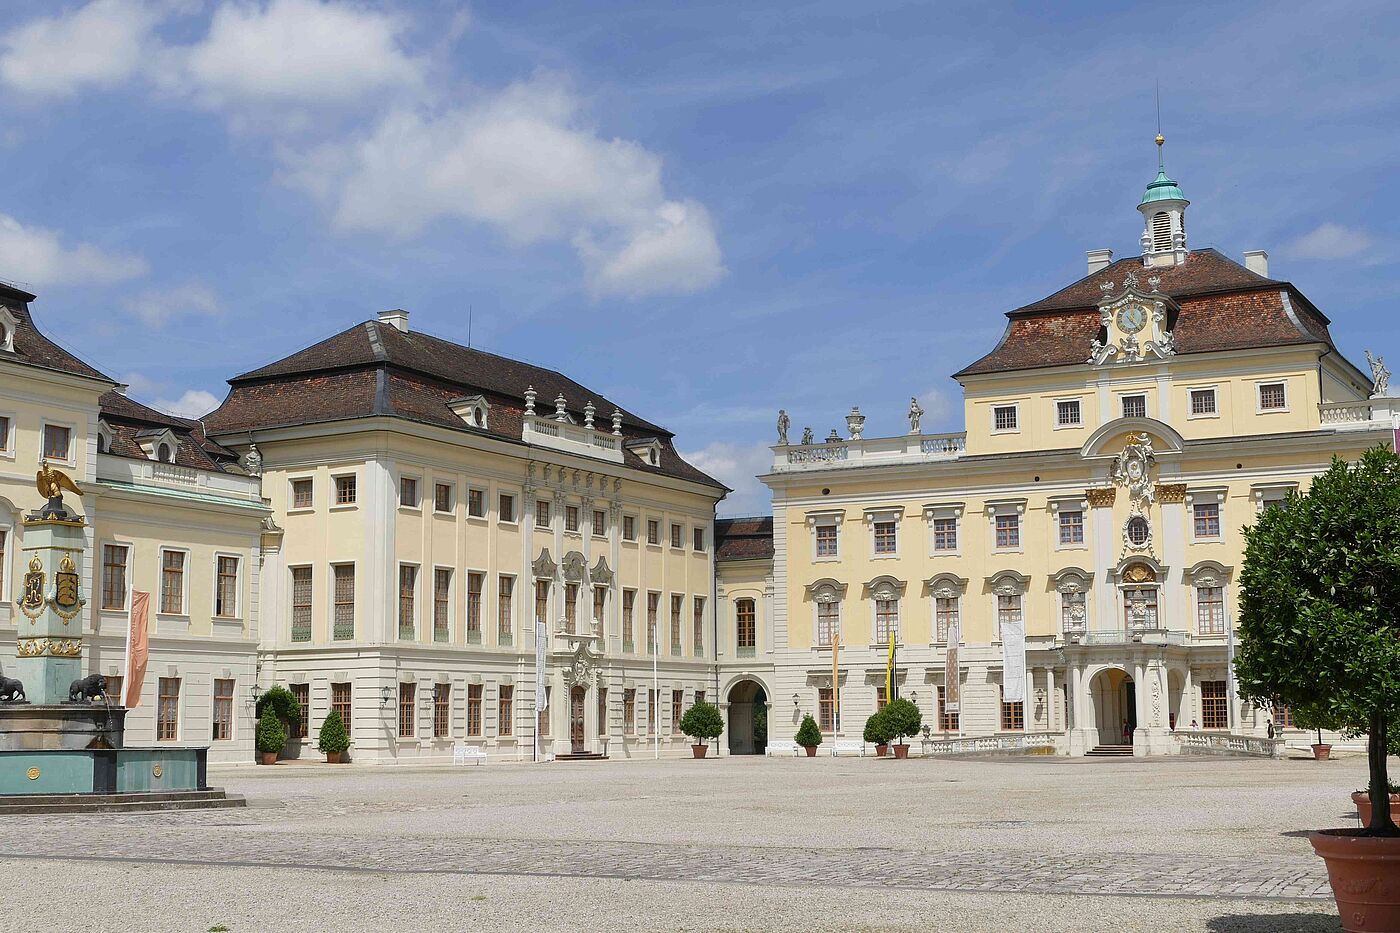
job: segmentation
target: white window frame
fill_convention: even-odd
[[[403,511],[418,512],[423,512],[423,480],[421,475],[413,473],[400,473],[396,486],[396,499],[398,509]],[[415,502],[411,505],[405,505],[403,501],[403,484],[405,480],[414,482]]]
[[[931,557],[961,556],[965,528],[962,520],[965,509],[965,502],[949,502],[947,503],[929,503],[922,508],[927,531],[927,554]],[[952,519],[955,524],[955,537],[956,547],[952,549],[937,549],[936,544],[935,524],[937,520],[947,520]]]
[[[432,513],[438,515],[454,515],[457,507],[457,487],[455,482],[434,479],[432,485]],[[437,503],[437,491],[440,486],[446,487],[448,491],[448,503],[446,509],[439,509]]]
[[[68,454],[66,459],[58,460],[50,460],[51,463],[76,467],[77,463],[78,432],[76,423],[55,419],[45,418],[41,420],[38,441],[38,453],[41,460],[48,459],[45,450],[45,437],[48,426],[67,428],[69,432]]]
[[[467,485],[466,492],[464,513],[468,521],[485,522],[489,520],[490,502],[489,490],[483,487]],[[478,515],[471,513],[471,496],[473,492],[478,493],[481,497],[482,512]]]
[[[638,535],[640,520],[639,515],[624,513],[619,534],[622,543],[635,544],[640,540]],[[631,522],[631,536],[629,537],[626,532],[629,518]]]
[[[8,424],[4,437],[0,438],[0,459],[12,461],[16,460],[16,449],[15,436],[17,432],[17,417],[14,411],[0,410],[0,419],[6,419]]]
[[[519,526],[521,515],[520,503],[522,499],[517,492],[497,490],[496,501],[497,524]],[[501,517],[501,500],[505,496],[511,500],[512,508],[512,517],[508,519]],[[487,505],[489,515],[489,501]]]
[[[864,509],[864,519],[868,528],[867,535],[868,552],[871,560],[897,560],[901,555],[903,533],[901,527],[904,510],[904,506],[884,506]],[[894,523],[895,546],[893,551],[882,553],[876,551],[876,526],[883,523]]]
[[[450,565],[436,564],[432,568],[432,604],[429,614],[429,636],[426,643],[441,644],[456,644],[454,637],[457,618],[458,569]],[[448,571],[447,616],[447,639],[439,643],[436,638],[436,584],[439,571]],[[466,601],[468,592],[464,575],[462,583],[463,604],[462,627],[463,643],[466,643],[466,626],[467,618]],[[485,588],[482,590],[482,618],[480,631],[484,631],[486,603]],[[466,568],[461,573],[480,573],[483,577],[483,585],[488,574],[483,570]]]
[[[878,623],[879,601],[893,601],[895,605],[894,629],[896,646],[903,646],[905,642],[903,626],[904,615],[903,606],[906,587],[906,582],[882,575],[864,584],[864,596],[869,605],[872,648],[878,648],[883,645],[887,650],[889,642],[879,638]]]
[[[187,619],[191,617],[190,596],[191,556],[191,550],[187,548],[162,545],[158,549],[156,600],[156,615],[166,617]],[[164,555],[168,552],[182,553],[185,558],[183,565],[182,579],[181,612],[162,612],[162,600],[164,589]]]
[[[990,433],[994,435],[1017,434],[1021,432],[1021,420],[1019,414],[1020,402],[1000,402],[989,405],[990,423]],[[1003,409],[1012,409],[1015,427],[1007,428],[997,428],[997,412]]]
[[[243,590],[245,566],[244,555],[229,551],[216,551],[212,557],[212,585],[210,601],[210,618],[215,621],[242,621],[244,606]],[[219,565],[220,558],[231,558],[237,561],[237,570],[235,578],[235,600],[234,613],[230,615],[221,615],[217,614]]]
[[[316,504],[315,493],[316,487],[315,474],[306,474],[304,475],[292,475],[287,477],[287,503],[286,514],[301,514],[313,512]],[[295,484],[303,481],[309,482],[311,486],[311,506],[295,506]],[[358,497],[358,485],[357,487],[357,499]],[[334,488],[331,493],[334,495]]]
[[[416,643],[424,643],[419,630],[419,623],[423,615],[423,567],[420,561],[397,561],[393,584],[394,604],[393,618],[395,623],[394,642],[409,641]],[[414,575],[413,612],[412,624],[414,633],[412,639],[403,639],[400,634],[401,630],[400,607],[402,566],[412,566],[417,569]],[[431,645],[431,637],[425,642]]]
[[[1289,379],[1279,379],[1255,380],[1255,392],[1256,414],[1272,414],[1287,413],[1291,411],[1291,394],[1289,390]],[[1273,408],[1264,408],[1262,404],[1262,392],[1265,386],[1282,386],[1284,397],[1284,403],[1281,407]]]
[[[357,509],[360,504],[360,485],[358,481],[358,470],[337,472],[331,475],[330,500],[329,511],[345,511]],[[353,502],[343,503],[339,502],[339,480],[348,478],[354,480],[355,486],[355,498]],[[395,488],[395,502],[398,503],[399,489]]]
[[[806,513],[805,520],[809,530],[811,549],[811,559],[813,563],[828,563],[840,561],[842,552],[842,536],[841,529],[845,516],[844,510],[820,510]],[[836,539],[836,552],[832,555],[818,556],[818,527],[830,527],[835,529]]]
[[[1221,402],[1219,387],[1216,383],[1209,385],[1195,385],[1186,387],[1186,412],[1188,420],[1211,419],[1217,419],[1221,418],[1220,407]],[[1212,397],[1214,410],[1212,412],[1194,413],[1194,394],[1199,392],[1209,392]]]
[[[1023,553],[1026,546],[1027,531],[1025,522],[1026,506],[1026,499],[1000,500],[989,501],[984,508],[988,520],[989,552],[1001,554],[1016,554]],[[1013,547],[997,547],[997,517],[1006,515],[1017,515],[1018,543]]]
[[[1225,486],[1197,489],[1188,489],[1185,499],[1187,518],[1189,523],[1190,539],[1191,543],[1217,543],[1226,541],[1226,501],[1228,490]],[[1219,532],[1216,536],[1196,536],[1195,506],[1199,504],[1217,504]]]
[[[99,541],[95,550],[96,557],[95,582],[97,610],[101,614],[126,614],[130,611],[133,586],[133,566],[136,549],[134,541],[114,538]],[[122,547],[126,549],[127,555],[125,566],[126,583],[122,608],[114,609],[101,607],[105,585],[105,546]],[[9,602],[9,584],[13,579],[7,566],[0,573],[5,585],[0,593],[0,602]],[[8,532],[7,541],[12,546],[14,540],[13,529],[7,525],[0,524],[0,532]]]
[[[354,642],[358,639],[359,626],[358,597],[361,580],[356,560],[334,560],[328,562],[324,582],[326,601],[326,642],[330,644]],[[351,638],[339,638],[335,635],[337,602],[336,597],[336,568],[346,566],[352,569],[353,581],[351,605]],[[397,580],[395,580],[395,619],[397,623]],[[312,605],[314,629],[314,596]],[[313,572],[313,593],[314,589],[314,570]]]
[[[663,545],[662,532],[662,519],[647,517],[645,519],[644,540],[647,547],[660,549]],[[657,532],[655,541],[651,541],[651,523],[655,523]]]
[[[1118,411],[1122,418],[1146,418],[1150,417],[1148,402],[1148,392],[1140,390],[1123,392],[1118,395],[1119,403]],[[1129,399],[1142,399],[1142,415],[1128,415],[1126,409]]]
[[[1090,526],[1090,512],[1087,499],[1080,497],[1056,497],[1049,500],[1049,510],[1053,518],[1050,531],[1053,539],[1054,549],[1058,551],[1087,550],[1089,546]],[[1079,512],[1081,516],[1081,525],[1084,541],[1076,543],[1061,543],[1061,535],[1060,514],[1062,512]]]
[[[1055,407],[1055,419],[1052,430],[1060,430],[1075,429],[1084,427],[1084,399],[1080,397],[1054,398],[1053,403]],[[1076,403],[1078,418],[1073,422],[1065,422],[1061,420],[1061,404]]]
[[[4,549],[0,553],[0,605],[9,605],[15,579],[12,571],[15,566],[14,555],[16,540],[13,524],[0,523],[0,533],[4,534]],[[126,606],[130,606],[130,549],[128,555],[128,588]],[[11,619],[9,623],[14,624],[15,620]],[[100,604],[100,593],[98,598]]]
[[[811,606],[811,646],[814,651],[831,651],[831,644],[821,645],[819,631],[820,624],[819,607],[823,604],[836,604],[836,622],[832,641],[842,635],[845,622],[843,608],[848,586],[826,577],[809,584],[806,588]],[[818,595],[835,597],[826,599],[818,599]]]
[[[1285,501],[1290,492],[1296,492],[1299,488],[1299,484],[1293,480],[1274,483],[1259,483],[1251,486],[1251,497],[1254,501],[1256,515],[1261,513],[1273,503]]]

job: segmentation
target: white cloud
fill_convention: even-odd
[[[159,327],[179,317],[214,316],[220,313],[222,309],[217,297],[211,289],[199,283],[192,282],[164,289],[147,289],[123,302],[125,307],[146,324]]]
[[[918,400],[925,413],[922,418],[921,429],[924,433],[938,433],[940,429],[948,430],[950,422],[956,423],[961,420],[962,410],[960,402],[956,402],[948,392],[943,389],[934,387],[919,395]]]
[[[690,292],[716,281],[724,272],[713,227],[701,204],[667,200],[661,182],[661,159],[632,141],[603,138],[582,124],[578,101],[555,82],[539,80],[511,87],[472,106],[432,115],[396,108],[366,137],[319,147],[310,153],[286,153],[286,180],[324,199],[337,227],[412,236],[437,219],[454,219],[491,225],[517,244],[567,238],[579,252],[595,294],[639,295]]]
[[[718,507],[722,514],[732,516],[766,515],[771,513],[771,492],[755,477],[770,471],[772,466],[772,451],[762,443],[746,445],[723,442],[713,442],[700,450],[682,453],[682,458],[735,490]]]
[[[144,259],[133,255],[107,252],[89,244],[63,245],[57,232],[45,229],[25,226],[10,216],[0,214],[0,276],[38,286],[53,285],[102,284],[126,280],[144,275],[149,270]]]
[[[1370,235],[1363,231],[1331,222],[1326,222],[1286,246],[1285,253],[1290,257],[1308,260],[1336,260],[1353,258],[1366,252],[1372,247],[1373,241]]]
[[[197,418],[213,410],[219,404],[219,399],[210,392],[202,390],[187,390],[177,399],[159,399],[154,402],[152,407],[176,416],[190,418]]]
[[[0,81],[19,91],[39,97],[68,96],[84,86],[106,86],[122,82],[138,72],[148,58],[151,32],[159,17],[154,5],[128,0],[95,0],[87,5],[65,14],[31,20],[6,34],[0,42]]]

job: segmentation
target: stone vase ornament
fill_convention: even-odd
[[[1400,837],[1376,837],[1359,835],[1364,830],[1334,829],[1310,833],[1309,839],[1317,855],[1325,860],[1343,928],[1348,933],[1400,933]]]

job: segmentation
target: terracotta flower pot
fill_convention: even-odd
[[[1351,933],[1400,933],[1400,837],[1382,838],[1361,836],[1358,830],[1336,829],[1313,832],[1309,838],[1317,854],[1325,860],[1344,931]]]
[[[815,757],[817,750],[817,746],[803,746],[806,752],[806,757]]]
[[[1372,808],[1368,792],[1357,791],[1351,794],[1351,798],[1357,809],[1360,821],[1363,827],[1369,825],[1372,813]],[[1393,820],[1400,817],[1400,794],[1393,793],[1389,795]]]
[[[337,764],[341,763],[343,753],[339,752],[326,752],[326,762],[329,764]]]
[[[692,744],[691,747],[694,758],[698,759],[702,759],[706,757],[708,746],[703,744]]]
[[[886,757],[888,749],[888,744],[876,744],[875,749],[877,757]]]
[[[1329,744],[1312,744],[1311,747],[1316,761],[1329,760],[1332,746]]]
[[[894,756],[897,759],[907,759],[909,751],[909,745],[901,743],[893,746]]]
[[[265,765],[275,765],[278,759],[278,753],[274,752],[264,752],[260,754],[260,764]]]

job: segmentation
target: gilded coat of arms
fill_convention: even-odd
[[[53,603],[56,611],[65,622],[74,617],[80,612],[83,602],[79,590],[80,580],[70,555],[65,555],[62,559],[59,570],[55,574],[55,588]]]
[[[46,577],[40,559],[36,556],[29,562],[29,570],[23,575],[23,591],[20,598],[20,607],[22,612],[31,619],[37,619],[45,604],[44,591]]]

